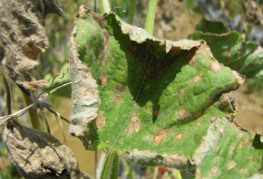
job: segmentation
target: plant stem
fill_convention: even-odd
[[[158,177],[159,168],[158,167],[154,167],[154,170],[153,179],[157,179]]]
[[[130,164],[129,173],[129,179],[136,179],[135,169],[133,164]]]
[[[104,15],[104,13],[109,13],[111,10],[111,8],[108,0],[99,0],[99,3],[101,11]]]
[[[95,152],[95,172],[94,170],[95,174],[95,179],[97,179],[97,149]]]
[[[97,0],[92,1],[94,2],[94,12],[98,11],[97,10],[97,5],[96,7],[97,3],[96,2]]]
[[[148,31],[151,34],[153,34],[154,29],[154,25],[156,10],[158,0],[149,0],[149,3],[147,13],[145,28],[147,32]]]
[[[2,76],[3,78],[4,84],[6,91],[6,104],[8,115],[12,113],[11,106],[11,93],[8,82],[7,81],[4,75]]]
[[[130,0],[130,5],[129,18],[128,23],[131,24],[133,23],[134,16],[136,8],[137,0]]]
[[[119,161],[119,157],[116,151],[112,151],[114,152],[109,152],[107,155],[107,156],[103,169],[101,176],[101,179],[117,179],[118,177],[118,171]]]
[[[41,130],[41,126],[39,117],[37,112],[35,111],[37,110],[31,109],[28,110],[31,122],[32,128],[39,130]],[[32,102],[32,101],[29,96],[28,96],[24,93],[22,92],[27,106],[33,103]]]

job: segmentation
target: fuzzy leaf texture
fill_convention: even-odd
[[[72,44],[70,65],[71,67],[73,112],[71,118],[70,132],[74,135],[79,136],[89,149],[95,150],[104,148],[116,151],[124,157],[139,164],[150,165],[161,165],[172,167],[183,168],[196,163],[194,159],[204,142],[212,125],[218,119],[228,122],[234,115],[234,110],[230,100],[224,93],[237,89],[239,85],[243,83],[243,78],[236,72],[222,65],[215,59],[204,41],[183,40],[175,42],[167,40],[158,40],[140,28],[126,24],[113,14],[107,14],[103,16],[94,13],[82,6],[79,13],[71,39]]]

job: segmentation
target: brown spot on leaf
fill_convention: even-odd
[[[232,156],[234,152],[235,148],[236,147],[232,147],[230,151],[230,155]]]
[[[140,119],[139,119],[138,115],[134,115],[131,119],[131,123],[126,130],[127,133],[130,134],[132,134],[135,130],[135,132],[139,132],[141,129]]]
[[[216,163],[219,161],[220,157],[218,156],[216,156],[214,160],[215,164]]]
[[[243,138],[243,134],[240,132],[238,135],[238,136],[240,139]]]
[[[233,159],[228,166],[228,170],[229,170],[233,169],[236,165],[236,163]]]
[[[120,96],[116,96],[113,102],[115,104],[116,104],[120,101],[121,97]]]
[[[99,111],[98,116],[95,122],[96,128],[99,129],[104,126],[105,126],[105,122],[106,124],[105,119],[105,118],[103,114],[104,114],[104,111]]]
[[[238,146],[241,147],[246,147],[250,146],[251,143],[249,139],[245,140],[247,141],[241,142],[240,143]]]
[[[245,78],[235,71],[232,71],[232,74],[238,83],[240,85],[244,83],[245,79]]]
[[[149,141],[150,140],[152,140],[152,137],[150,136],[146,136],[145,139]]]
[[[108,83],[108,76],[104,74],[104,76],[103,74],[101,79],[102,85],[105,85],[105,87]]]
[[[160,110],[155,110],[154,113],[155,116],[159,116],[160,112]]]
[[[123,84],[119,83],[117,83],[116,88],[118,90],[122,90],[123,88]]]
[[[165,139],[167,136],[169,132],[169,130],[167,129],[163,129],[161,130],[160,130],[158,134],[154,136],[154,137],[153,143],[156,144],[160,144],[164,139],[165,141]]]
[[[140,106],[136,103],[133,105],[135,109],[136,108]]]
[[[221,71],[222,67],[222,65],[216,61],[215,61],[211,63],[211,69],[213,72],[217,72]]]
[[[191,117],[191,114],[187,111],[184,109],[180,109],[178,113],[177,119],[180,120],[181,120]]]
[[[196,76],[192,81],[193,83],[201,81],[203,79],[199,76]]]
[[[201,125],[200,121],[199,123],[198,121],[196,124],[197,127],[200,127]]]
[[[211,118],[211,122],[213,123],[217,121],[217,118]]]
[[[179,141],[182,140],[184,135],[182,134],[180,134],[176,136],[175,139],[175,140]]]
[[[239,172],[241,174],[243,174],[247,172],[247,169],[240,169]]]
[[[185,88],[183,88],[179,90],[179,94],[184,94],[185,92]]]
[[[218,170],[218,168],[216,167],[214,167],[211,172],[211,175],[214,176],[217,174]]]

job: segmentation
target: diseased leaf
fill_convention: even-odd
[[[235,70],[249,78],[255,77],[260,71],[263,67],[263,50],[261,46],[251,41],[246,42],[242,35],[236,32],[231,32],[220,34],[214,34],[218,31],[213,31],[214,28],[217,27],[219,22],[215,23],[211,22],[206,26],[202,26],[198,29],[199,31],[192,33],[189,37],[194,40],[205,40],[209,46],[215,58],[221,63]],[[209,32],[206,30],[209,29]]]
[[[195,153],[193,158],[198,168],[196,173],[198,178],[247,178],[258,172],[262,166],[262,157],[263,147],[256,147],[253,141],[254,139],[254,134],[250,134],[246,132],[242,131],[237,127],[224,118],[217,118],[209,128],[206,137],[203,138],[203,141],[199,148]]]
[[[79,170],[77,161],[74,156],[73,152],[65,145],[61,143],[55,138],[47,133],[42,132],[29,128],[22,126],[13,120],[12,119],[3,125],[1,129],[2,139],[5,144],[7,148],[12,162],[26,178],[65,178],[76,179],[85,178],[91,178]]]
[[[0,56],[1,72],[4,73],[5,77],[12,79],[13,81],[21,87],[27,90],[30,89],[30,90],[49,85],[45,80],[39,80],[37,81],[32,78],[32,74],[33,70],[37,67],[38,63],[36,60],[39,53],[43,53],[45,49],[48,45],[48,40],[44,28],[42,24],[44,16],[49,13],[56,13],[62,16],[63,10],[56,0],[48,0],[50,1],[42,0],[2,0],[0,3],[0,25]]]
[[[155,38],[142,29],[125,23],[118,19],[114,14],[98,15],[86,9],[82,6],[80,10],[72,36],[71,62],[72,86],[73,94],[72,98],[73,104],[73,113],[71,119],[70,131],[76,136],[80,136],[90,149],[110,148],[116,150],[125,157],[138,163],[152,165],[163,165],[173,167],[184,167],[190,164],[190,159],[201,143],[202,137],[205,136],[212,119],[216,117],[229,117],[233,112],[228,98],[223,95],[220,99],[221,94],[235,89],[243,82],[243,78],[237,73],[217,62],[212,55],[208,46],[202,41],[183,40],[175,42],[167,40],[162,41]]]

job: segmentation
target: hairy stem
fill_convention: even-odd
[[[107,156],[103,169],[101,176],[101,179],[117,179],[118,177],[118,171],[119,161],[119,157],[116,151],[112,151],[114,152],[109,152],[107,155]]]
[[[148,7],[146,20],[145,29],[147,31],[151,34],[153,34],[154,29],[154,25],[156,10],[158,0],[149,0],[149,2]]]
[[[133,21],[135,13],[136,8],[137,0],[130,0],[130,5],[129,18],[128,23],[131,24],[133,23]]]
[[[108,0],[99,0],[99,3],[101,11],[104,15],[104,13],[109,13],[111,10],[111,8]]]

